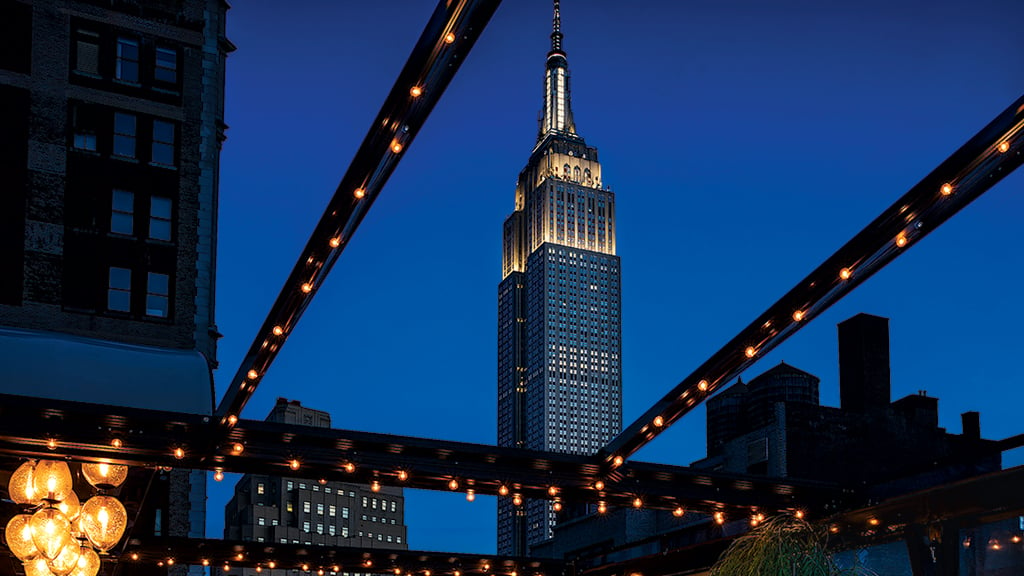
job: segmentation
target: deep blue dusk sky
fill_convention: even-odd
[[[1024,92],[1024,3],[1019,0],[862,0],[854,2],[731,0],[564,0],[563,21],[577,128],[600,151],[605,181],[617,192],[618,250],[622,259],[624,414],[631,421]],[[550,24],[550,3],[545,0],[505,0],[259,388],[243,417],[263,419],[279,395],[332,413],[334,427],[486,443],[496,439],[496,305],[502,221],[513,208],[515,180],[535,142]],[[239,49],[228,58],[226,120],[230,127],[222,156],[218,267],[219,395],[234,372],[435,5],[429,0],[362,2],[247,0],[229,11],[228,35]],[[1019,367],[1024,273],[1024,173],[1011,176],[760,362],[748,378],[783,360],[820,376],[823,404],[838,405],[836,323],[861,311],[891,317],[893,399],[924,389],[940,398],[940,424],[959,434],[959,412],[979,409],[985,437],[1000,438],[1020,433],[1024,380]],[[411,548],[493,553],[495,528],[493,498],[406,491]],[[701,407],[636,456],[642,460],[687,464],[705,455],[704,411]],[[210,487],[209,534],[219,538],[233,477]]]

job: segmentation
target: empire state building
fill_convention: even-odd
[[[502,278],[498,290],[498,445],[583,455],[593,455],[620,431],[622,418],[620,360],[621,355],[620,264],[616,251],[614,193],[603,187],[598,152],[577,133],[571,107],[568,61],[563,50],[559,1],[555,0],[551,49],[547,55],[544,82],[544,101],[536,144],[517,181],[514,212],[503,223]],[[525,555],[529,547],[550,537],[556,515],[551,502],[528,500],[517,506],[511,494],[498,500],[498,553]]]

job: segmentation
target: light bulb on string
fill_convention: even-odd
[[[508,487],[503,484],[501,486],[500,484],[498,491],[499,495],[503,496],[507,496],[509,494],[509,490]]]
[[[472,489],[467,489],[466,494],[466,500],[472,503],[475,499],[475,491]]]
[[[53,576],[53,573],[51,572],[46,559],[42,557],[38,557],[23,564],[26,576]]]
[[[118,465],[100,462],[102,463],[86,463],[82,464],[82,474],[92,486],[102,489],[108,489],[115,488],[123,483],[127,477],[128,471],[128,466]]]
[[[1005,153],[1009,150],[1010,146],[1009,141],[1001,141],[997,148],[1000,153]]]
[[[39,551],[46,560],[53,560],[59,555],[63,548],[71,542],[71,526],[69,520],[55,507],[46,507],[34,513],[30,522],[32,538]]]
[[[80,514],[81,506],[79,499],[73,490],[67,493],[63,500],[55,504],[55,507],[62,512],[69,521],[73,524]]]
[[[11,520],[7,523],[5,531],[5,540],[12,553],[20,560],[24,562],[30,561],[39,556],[39,550],[33,541],[30,523],[32,516],[28,514],[18,514],[11,518]]]
[[[97,495],[86,501],[82,508],[82,528],[89,541],[101,552],[107,552],[116,545],[124,533],[127,517],[125,508],[116,498],[104,495]]]
[[[32,473],[32,480],[34,492],[39,498],[54,501],[63,500],[72,489],[73,483],[68,465],[64,461],[46,460],[40,460],[35,466]]]
[[[40,501],[36,494],[32,478],[36,461],[32,460],[28,460],[20,465],[14,472],[11,477],[8,486],[10,498],[17,504],[25,504],[34,505],[39,503]]]

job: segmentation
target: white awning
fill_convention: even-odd
[[[214,406],[212,373],[204,356],[200,352],[128,344],[51,332],[0,328],[0,393],[199,414],[212,414]]]

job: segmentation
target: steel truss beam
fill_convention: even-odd
[[[427,24],[330,201],[232,380],[216,411],[217,420],[224,426],[231,427],[258,385],[368,211],[497,8],[501,0],[441,0]]]
[[[612,478],[603,475],[592,459],[577,456],[467,443],[253,421],[239,421],[226,442],[210,447],[209,438],[221,428],[211,417],[7,395],[0,395],[0,454],[38,458],[64,457],[76,460],[108,460],[129,465],[171,467],[380,484],[441,491],[460,491],[496,495],[507,489],[509,495],[572,502],[604,503],[608,506],[676,509],[744,515],[802,508],[820,515],[857,505],[856,494],[833,485],[803,481],[797,482],[638,462],[621,467]],[[111,445],[117,438],[121,447]]]
[[[633,454],[687,413],[813,319],[985,192],[1024,162],[1024,96],[1005,110],[928,175],[719,350],[612,440],[602,451],[606,466],[613,467]]]
[[[120,558],[118,562],[154,565],[171,561],[176,565],[203,565],[204,559],[212,568],[269,568],[272,561],[276,569],[298,570],[302,574],[323,576],[332,572],[391,573],[405,576],[435,574],[477,576],[566,576],[569,572],[565,563],[559,560],[408,550],[329,547],[219,540],[176,538],[156,538],[158,539],[134,541]]]

